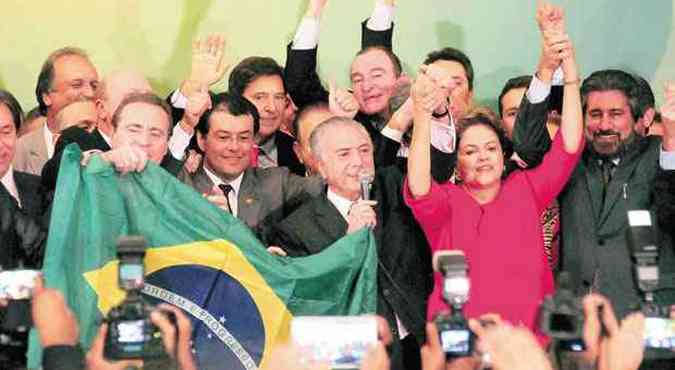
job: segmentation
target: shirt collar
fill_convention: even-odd
[[[108,146],[112,147],[111,140],[111,138],[106,135],[106,134],[102,132],[104,131],[98,130],[101,136],[108,145]]]
[[[327,191],[327,197],[330,202],[335,206],[340,214],[346,219],[351,207],[354,202],[335,193],[329,187]]]
[[[261,149],[266,153],[270,154],[271,153],[276,150],[276,142],[275,137],[273,134],[269,139],[257,146]]]
[[[19,197],[18,190],[14,177],[14,172],[13,167],[14,166],[10,165],[6,173],[0,181],[5,188],[15,199],[21,207],[21,202]]]
[[[217,186],[221,184],[227,184],[222,179],[209,169],[206,163],[203,167],[206,174],[213,183]],[[233,189],[235,195],[239,194],[239,190],[243,179],[244,171],[236,178],[228,183]]]
[[[53,139],[53,135],[49,128],[46,122],[43,126],[43,136],[46,144],[47,154],[50,159],[53,155],[54,148],[55,144]]]

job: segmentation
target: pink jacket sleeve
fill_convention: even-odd
[[[570,154],[565,151],[563,145],[563,140],[559,131],[553,141],[551,148],[539,166],[533,169],[524,171],[525,175],[533,190],[537,203],[538,209],[542,212],[558,195],[563,189],[575,168],[583,152],[585,145],[585,140],[582,140],[576,153]]]
[[[451,188],[456,185],[449,183],[440,185],[433,181],[429,193],[423,197],[415,199],[410,192],[408,185],[408,179],[406,178],[403,189],[405,203],[411,208],[414,216],[424,231],[433,252],[441,244],[437,242],[443,229],[446,225],[445,221],[450,219],[451,215]]]

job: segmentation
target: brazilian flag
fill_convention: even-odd
[[[77,146],[71,145],[64,151],[57,186],[43,271],[47,286],[61,290],[78,319],[82,346],[87,349],[95,337],[100,319],[124,298],[124,294],[117,286],[116,241],[122,235],[143,235],[147,241],[145,295],[154,303],[167,302],[184,310],[193,323],[193,344],[200,369],[253,369],[264,366],[275,343],[288,340],[290,319],[295,315],[351,315],[375,312],[376,305],[376,251],[372,235],[365,231],[346,236],[320,254],[295,259],[272,256],[244,224],[211,204],[198,194],[151,162],[142,173],[120,174],[97,155],[84,167],[80,166],[81,152]],[[38,368],[41,355],[36,333],[32,333],[29,354],[29,368]]]

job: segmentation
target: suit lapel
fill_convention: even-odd
[[[39,203],[38,190],[33,184],[29,182],[27,178],[20,172],[14,171],[14,179],[19,197],[21,201],[22,208],[28,210],[37,210],[40,205]]]
[[[251,227],[253,227],[258,224],[261,208],[260,197],[257,191],[257,177],[254,171],[250,168],[245,171],[239,191],[237,199],[238,203],[237,217]]]
[[[98,129],[93,130],[93,135],[95,142],[96,147],[103,151],[108,151],[112,149]]]
[[[204,170],[203,165],[198,168],[198,169],[194,176],[192,177],[193,181],[193,188],[197,190],[198,192],[203,194],[206,193],[210,193],[212,189],[215,184],[212,181],[208,176]]]
[[[589,192],[594,219],[600,221],[603,204],[603,189],[602,178],[599,165],[593,157],[589,157],[587,161],[585,171],[584,171],[587,188]]]
[[[609,183],[604,203],[600,220],[602,225],[609,216],[613,208],[625,191],[624,187],[625,187],[636,168],[639,161],[634,160],[635,154],[638,154],[637,151],[632,151],[629,155],[622,159],[618,166],[617,166],[613,175]]]
[[[337,209],[328,199],[325,192],[323,193],[315,204],[316,205],[314,211],[318,228],[325,232],[331,240],[337,240],[346,235],[348,227],[347,222]],[[321,249],[317,248],[317,250],[312,250],[311,253],[318,253]],[[314,249],[311,245],[307,248]]]
[[[32,168],[41,168],[44,163],[48,160],[47,145],[44,136],[44,126],[39,129],[35,130],[29,141],[30,145],[29,154]]]

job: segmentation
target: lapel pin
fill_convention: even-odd
[[[245,204],[250,205],[254,202],[254,198],[250,197],[248,197],[244,199]]]

